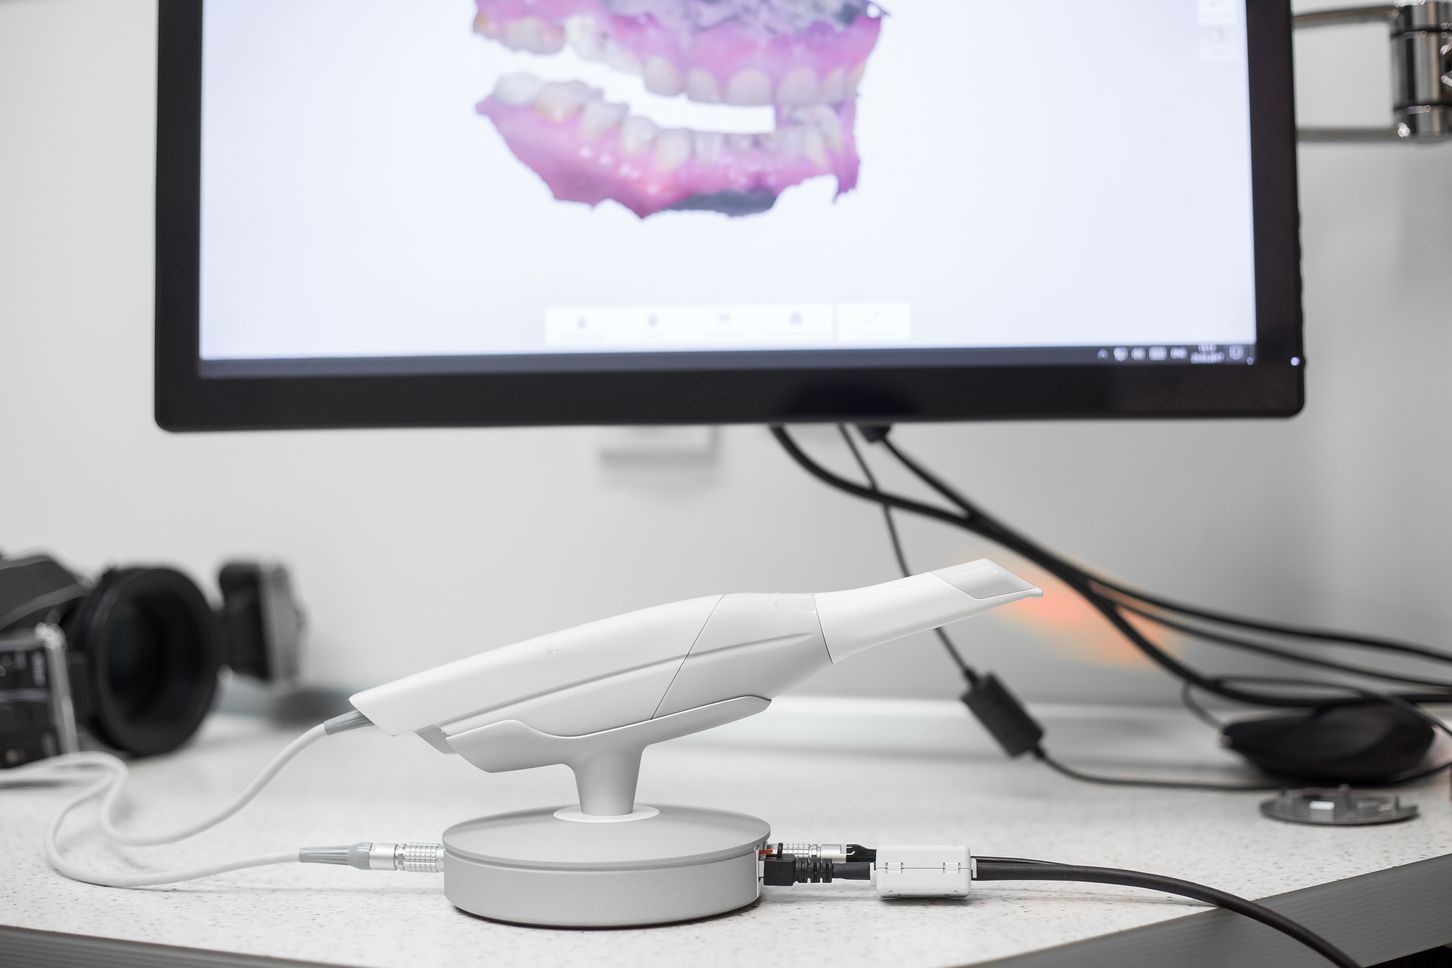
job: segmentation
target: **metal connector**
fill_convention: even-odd
[[[842,844],[816,844],[787,842],[776,845],[777,852],[828,860],[844,862],[848,860],[848,845]]]
[[[441,871],[441,864],[444,853],[443,844],[410,842],[393,845],[393,869],[413,873],[437,873]]]
[[[1389,26],[1393,78],[1392,123],[1385,127],[1363,126],[1340,127],[1330,126],[1305,127],[1298,132],[1301,141],[1311,143],[1357,143],[1403,141],[1427,144],[1452,139],[1452,0],[1400,0],[1396,2],[1318,11],[1295,16],[1294,25],[1300,29],[1384,22]]]
[[[360,842],[353,845],[302,849],[299,853],[299,862],[353,867],[362,870],[403,871],[413,873],[436,873],[440,872],[444,848],[440,843],[386,843]]]

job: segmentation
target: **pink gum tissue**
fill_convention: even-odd
[[[568,44],[584,59],[605,62],[617,70],[642,76],[649,91],[666,96],[686,95],[691,100],[709,103],[794,106],[838,103],[854,96],[879,35],[881,19],[862,15],[846,26],[818,20],[795,34],[759,35],[729,22],[694,34],[665,27],[650,16],[626,17],[613,15],[586,0],[479,0],[475,31],[510,48],[540,54],[557,53]]]
[[[576,106],[580,93],[559,85],[542,90],[533,103],[511,103],[495,94],[479,104],[478,111],[494,123],[512,153],[542,179],[556,199],[595,206],[612,199],[644,219],[694,197],[730,193],[780,193],[811,178],[836,175],[839,194],[855,187],[859,164],[851,133],[851,106],[844,127],[834,129],[836,144],[822,138],[820,124],[786,125],[770,136],[727,135],[658,129],[643,118],[609,118],[592,128],[591,100]]]

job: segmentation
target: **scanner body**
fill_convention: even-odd
[[[354,694],[352,704],[387,734],[416,733],[442,752],[456,753],[491,773],[561,763],[575,770],[584,813],[605,816],[631,814],[641,751],[647,745],[717,726],[764,710],[771,699],[810,676],[865,649],[960,620],[1013,601],[1040,595],[1040,590],[990,561],[980,560],[863,588],[829,593],[727,594],[685,600],[619,615],[491,650]]]

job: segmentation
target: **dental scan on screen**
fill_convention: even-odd
[[[1051,1],[1034,7],[1032,30],[1021,5],[926,0],[510,0],[213,0],[204,15],[200,329],[203,366],[249,361],[472,356],[499,360],[618,353],[744,351],[1254,344],[1256,321],[1245,13],[1238,4]]]

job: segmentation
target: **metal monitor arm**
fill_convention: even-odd
[[[1299,132],[1300,141],[1311,143],[1405,142],[1427,144],[1452,140],[1452,0],[1400,0],[1396,2],[1333,9],[1297,15],[1294,19],[1295,28],[1302,29],[1384,22],[1389,26],[1393,79],[1393,122],[1385,127],[1304,127]]]

